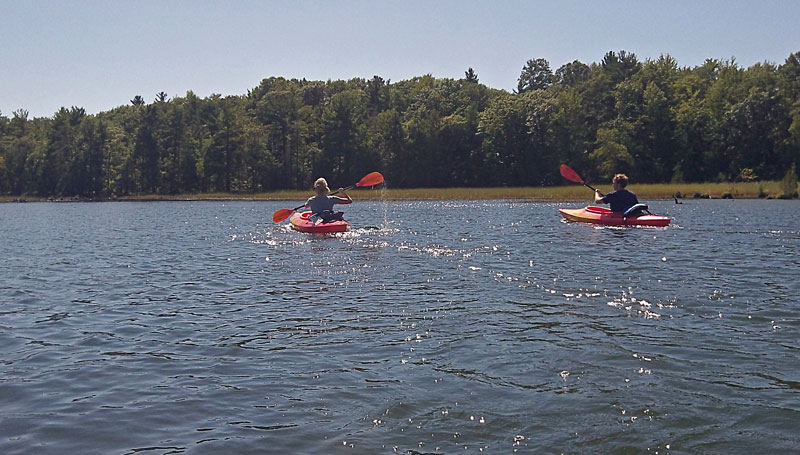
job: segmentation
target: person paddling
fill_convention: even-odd
[[[625,189],[628,183],[628,177],[624,174],[616,174],[612,180],[613,191],[604,196],[599,190],[595,190],[595,203],[609,203],[611,212],[618,212],[625,213],[632,207],[640,203],[634,193]]]
[[[343,188],[339,188],[338,192],[345,197],[332,196],[328,195],[330,191],[327,182],[325,178],[318,178],[314,184],[314,190],[316,194],[308,199],[304,207],[309,207],[315,219],[315,224],[320,222],[325,223],[339,220],[343,220],[343,212],[334,212],[332,207],[336,204],[351,204],[353,201]]]

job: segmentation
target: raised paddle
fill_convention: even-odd
[[[575,171],[565,164],[561,164],[560,169],[561,175],[565,178],[576,183],[581,184],[594,191],[598,191],[596,189],[589,185],[584,182],[584,181]]]
[[[384,181],[384,177],[378,172],[371,172],[362,178],[359,182],[353,185],[342,189],[346,191],[358,187],[368,187],[378,185]],[[292,209],[280,209],[274,212],[273,217],[273,222],[277,223],[286,220],[291,214],[305,206],[304,204]],[[338,194],[338,190],[330,194]]]

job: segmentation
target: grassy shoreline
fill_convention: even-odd
[[[553,187],[469,188],[363,189],[352,190],[349,194],[356,200],[487,200],[506,199],[544,202],[589,201],[593,198],[589,188],[578,185]],[[702,197],[721,198],[729,195],[734,199],[746,199],[764,197],[776,197],[781,193],[780,182],[776,181],[760,182],[722,183],[680,183],[631,185],[629,189],[635,192],[641,201],[672,199],[677,192],[687,198],[694,198],[696,193]],[[282,191],[250,194],[208,193],[173,195],[135,195],[105,200],[122,201],[203,201],[226,200],[279,201],[303,201],[313,193],[309,191]],[[76,198],[44,198],[25,196],[0,196],[0,202],[73,201],[80,200]],[[611,191],[610,185],[597,185],[598,189],[603,192]]]

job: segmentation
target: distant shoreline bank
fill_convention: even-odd
[[[578,185],[552,187],[440,188],[396,189],[387,188],[379,189],[356,189],[348,193],[356,200],[410,200],[496,200],[500,199],[521,200],[536,202],[560,202],[583,201],[592,202],[592,193],[588,188]],[[760,182],[720,183],[680,183],[632,185],[628,188],[635,192],[641,201],[656,200],[666,200],[675,198],[696,199],[738,199],[775,198],[780,195],[780,182],[774,181]],[[0,196],[0,202],[96,202],[131,201],[304,201],[313,193],[309,191],[283,191],[246,194],[222,193],[209,193],[166,195],[132,195],[115,198],[88,199],[67,197],[55,198],[47,198],[31,196]],[[602,193],[611,191],[610,185],[595,185]]]

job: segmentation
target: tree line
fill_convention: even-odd
[[[392,187],[531,186],[565,184],[558,171],[559,163],[568,163],[589,181],[605,180],[618,171],[627,173],[636,183],[765,180],[780,180],[800,159],[800,52],[789,55],[783,64],[760,63],[744,69],[733,60],[708,60],[696,67],[680,67],[670,55],[640,61],[634,53],[609,51],[597,64],[574,61],[552,71],[546,59],[532,59],[524,64],[514,93],[485,87],[471,67],[460,80],[426,75],[394,83],[383,78],[315,81],[269,77],[244,95],[199,97],[191,92],[172,98],[162,91],[149,104],[138,94],[126,105],[90,116],[80,107],[62,108],[50,118],[31,118],[23,108],[0,118],[0,194],[101,199],[126,195],[213,192],[250,193],[286,189],[308,189],[315,178],[323,175],[334,185],[349,185],[371,171],[380,170]]]

